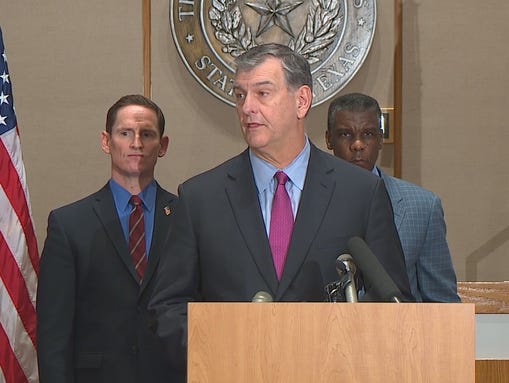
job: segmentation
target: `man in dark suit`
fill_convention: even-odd
[[[166,241],[176,196],[162,189],[154,179],[154,169],[158,158],[165,155],[168,145],[168,137],[164,135],[165,120],[162,111],[154,102],[140,95],[128,95],[119,99],[108,111],[105,130],[101,135],[102,150],[111,157],[111,179],[101,190],[79,201],[52,211],[49,216],[47,234],[41,259],[37,300],[38,359],[40,383],[104,382],[119,383],[155,383],[184,382],[184,374],[170,368],[161,343],[149,329],[146,307],[154,285],[154,273]],[[131,195],[138,196],[141,206],[130,206]]]
[[[401,248],[393,221],[389,199],[381,179],[318,149],[309,141],[305,131],[305,120],[312,103],[312,78],[308,61],[287,47],[275,43],[254,47],[238,58],[234,86],[236,108],[244,138],[249,147],[246,151],[211,170],[188,180],[179,187],[179,199],[175,213],[175,224],[171,232],[168,251],[161,259],[154,295],[148,306],[157,318],[157,331],[176,356],[186,344],[186,302],[192,300],[215,301],[251,301],[258,291],[268,292],[275,301],[323,301],[323,285],[339,279],[335,266],[336,257],[347,251],[347,241],[355,235],[364,238],[407,299],[412,300]],[[291,205],[289,229],[288,220],[280,221],[281,205]],[[290,231],[290,240],[277,238]],[[279,180],[279,171],[286,175]]]

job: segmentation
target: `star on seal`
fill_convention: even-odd
[[[266,0],[265,3],[247,3],[245,4],[261,15],[257,32],[255,37],[258,37],[274,25],[278,26],[285,32],[291,36],[294,37],[288,18],[288,14],[303,3],[301,0],[293,4],[289,2],[277,0]]]

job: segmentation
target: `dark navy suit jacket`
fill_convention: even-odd
[[[170,364],[160,341],[149,328],[146,307],[154,285],[154,272],[165,246],[172,216],[176,196],[157,186],[153,236],[145,276],[140,287],[130,256],[127,245],[114,204],[112,193],[107,185],[99,191],[79,201],[52,211],[49,216],[47,236],[41,258],[37,301],[38,353],[40,383],[100,382],[117,383],[155,383],[184,382],[184,374],[173,369]]]
[[[181,351],[186,345],[186,302],[191,300],[214,301],[250,301],[258,291],[265,291],[271,294],[275,301],[314,301],[323,299],[323,285],[339,279],[335,266],[337,256],[348,251],[346,242],[354,236],[363,237],[407,299],[412,300],[401,247],[394,223],[390,202],[382,180],[367,171],[324,152],[311,145],[310,159],[285,266],[280,283],[276,275],[247,150],[216,168],[188,180],[179,187],[179,199],[175,214],[175,224],[171,232],[168,250],[161,259],[157,274],[156,286],[149,307],[157,319],[157,332],[166,342],[173,355],[186,355]]]

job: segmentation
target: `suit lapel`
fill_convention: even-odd
[[[165,194],[158,184],[157,186],[156,199],[155,204],[153,234],[152,233],[151,247],[148,254],[148,261],[140,292],[141,293],[152,277],[162,252],[163,252],[170,226],[171,218],[171,212],[175,198],[170,197],[169,193]]]
[[[323,158],[315,146],[311,144],[311,152],[304,186],[295,222],[291,241],[281,281],[276,295],[276,299],[282,296],[293,280],[299,271],[308,253],[310,247],[322,222],[324,216],[332,198],[335,185],[327,175],[334,170]]]
[[[131,261],[125,237],[122,231],[121,226],[115,206],[114,200],[108,185],[106,185],[97,193],[93,208],[103,226],[105,231],[117,253],[134,279],[137,281],[138,279]]]
[[[389,195],[393,210],[394,219],[395,225],[398,231],[399,231],[401,225],[404,219],[405,211],[403,204],[403,198],[400,193],[399,189],[396,186],[394,182],[391,178],[381,171],[380,172],[381,176],[384,182]]]
[[[252,170],[247,150],[238,157],[239,161],[234,163],[228,171],[226,183],[226,192],[234,215],[238,226],[249,250],[261,274],[270,288],[273,295],[277,289],[278,283],[274,267],[270,248],[256,190],[256,186],[253,179]]]

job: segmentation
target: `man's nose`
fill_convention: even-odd
[[[361,151],[365,149],[366,145],[364,141],[362,140],[360,136],[355,136],[351,145],[352,150],[357,151]]]
[[[139,134],[134,134],[133,141],[132,139],[131,146],[134,147],[142,147],[143,143],[142,145],[141,135]]]
[[[246,93],[242,106],[242,109],[243,113],[247,115],[252,113],[256,111],[257,106],[256,105],[255,99],[250,93]]]

